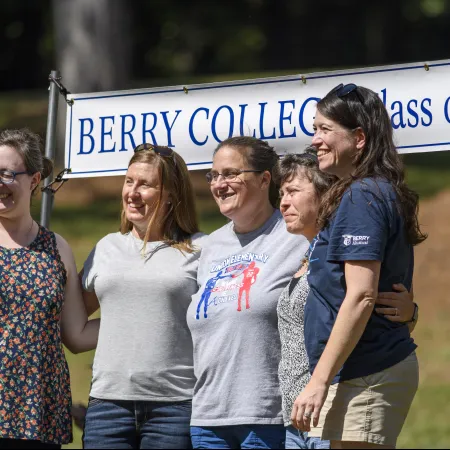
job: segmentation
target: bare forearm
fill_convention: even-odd
[[[73,353],[80,353],[95,349],[97,345],[100,323],[100,319],[93,319],[86,322],[84,328],[77,330],[72,329],[66,330],[62,329],[62,336],[64,345]]]
[[[327,344],[321,357],[313,373],[313,377],[319,381],[328,385],[330,384],[332,380],[356,346],[362,335],[373,310],[375,298],[369,297],[361,300],[357,298],[352,298],[347,295],[341,307]]]

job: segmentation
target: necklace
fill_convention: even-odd
[[[31,225],[26,235],[26,239],[25,240],[27,243],[28,245],[28,240],[29,236],[32,231],[34,224],[34,220],[32,219]]]

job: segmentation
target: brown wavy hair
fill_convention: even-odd
[[[418,194],[407,186],[404,179],[404,166],[401,158],[396,149],[393,139],[393,130],[387,110],[378,95],[370,89],[359,86],[354,91],[340,98],[333,90],[317,103],[317,110],[324,116],[350,131],[360,128],[363,130],[366,139],[364,148],[360,151],[355,153],[353,161],[354,172],[349,176],[338,180],[322,198],[318,216],[318,224],[320,228],[326,227],[337,208],[344,194],[355,180],[361,180],[365,178],[384,179],[390,183],[395,191],[397,198],[396,206],[403,219],[408,240],[414,246],[424,241],[427,236],[421,232],[418,220]]]
[[[7,129],[0,132],[0,146],[7,146],[15,149],[23,160],[26,170],[29,175],[32,175],[39,172],[41,175],[41,180],[47,178],[51,173],[53,169],[53,162],[43,155],[43,143],[41,137],[37,134],[26,128],[21,129]],[[33,194],[36,190],[37,186],[33,189]]]
[[[152,228],[157,220],[161,220],[164,244],[178,249],[183,252],[192,253],[198,250],[192,243],[192,235],[199,231],[195,205],[193,188],[187,167],[182,157],[177,153],[166,147],[158,146],[157,148],[168,150],[171,156],[162,156],[150,149],[140,151],[135,153],[129,162],[128,167],[135,163],[141,163],[153,165],[157,167],[161,187],[155,210],[149,222],[144,239],[143,254]],[[132,230],[133,225],[127,218],[122,204],[120,233],[125,234]],[[161,218],[163,189],[169,194],[171,201],[166,215]]]

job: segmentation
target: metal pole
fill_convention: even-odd
[[[49,92],[49,100],[46,137],[45,146],[45,156],[53,161],[55,160],[56,127],[57,123],[58,97],[58,88],[54,82],[50,81]],[[50,219],[53,203],[53,198],[54,194],[49,190],[44,190],[42,193],[41,210],[40,222],[42,226],[49,228]],[[57,80],[60,80],[60,73],[56,69],[50,72],[50,76]],[[44,187],[46,187],[50,184],[53,177],[53,171],[44,181]]]

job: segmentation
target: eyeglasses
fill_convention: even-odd
[[[358,91],[358,87],[356,84],[352,83],[344,85],[345,84],[341,83],[330,91],[327,95],[334,94],[335,94],[340,98],[342,99],[348,95],[352,93],[355,93],[359,101],[363,104],[364,104],[364,99],[360,92]]]
[[[206,179],[209,184],[213,184],[217,183],[219,176],[222,176],[225,181],[231,182],[236,180],[238,176],[244,173],[257,173],[264,172],[261,170],[245,170],[235,169],[229,168],[231,169],[224,169],[222,173],[218,173],[217,171],[211,171],[206,174]]]
[[[160,156],[165,157],[172,157],[173,161],[176,166],[176,161],[174,157],[173,159],[174,152],[170,147],[162,146],[156,146],[152,144],[147,143],[143,143],[134,148],[134,153],[138,153],[139,152],[148,150],[154,152]]]
[[[28,171],[17,172],[9,170],[3,169],[4,170],[0,170],[0,181],[4,184],[10,184],[14,182],[16,176],[18,175],[25,174],[29,174]]]

